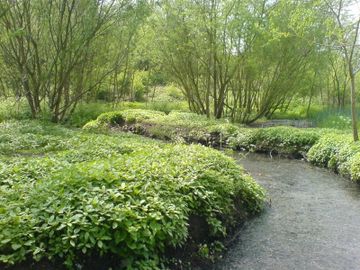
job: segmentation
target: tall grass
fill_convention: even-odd
[[[189,111],[188,107],[186,102],[182,101],[167,102],[165,101],[139,102],[129,102],[109,103],[97,101],[99,102],[82,103],[78,104],[75,111],[65,123],[68,126],[77,127],[81,127],[88,122],[97,118],[100,114],[116,110],[137,109],[144,109],[160,111],[164,112],[168,114],[172,111]],[[0,100],[0,122],[7,120],[14,119],[19,120],[31,118],[31,112],[25,99],[17,100],[14,98],[8,98],[6,99]],[[51,116],[48,110],[44,108],[38,119],[50,121]]]
[[[15,119],[19,120],[22,119],[26,119],[31,117],[31,113],[29,108],[25,100],[21,99],[22,100],[17,100],[14,98],[8,98],[4,99],[0,99],[0,122],[6,120]]]
[[[321,110],[315,111],[311,111],[308,118],[315,122],[318,127],[326,128],[347,129],[351,129],[352,122],[351,117],[351,110],[349,107],[345,108],[337,108],[325,107]],[[360,116],[360,112],[358,112],[358,119]]]
[[[167,102],[155,101],[153,102],[120,102],[116,104],[110,103],[103,103],[99,102],[87,103],[79,104],[72,116],[68,119],[67,124],[70,126],[81,127],[91,120],[96,119],[100,114],[116,110],[137,109],[144,109],[160,111],[164,112],[168,114],[172,111],[188,111],[188,108],[186,102]]]
[[[318,127],[325,128],[346,129],[351,129],[351,111],[350,107],[340,108],[336,108],[327,106],[317,105],[313,105],[308,112],[307,110],[307,106],[299,105],[292,108],[285,112],[278,111],[273,114],[272,119],[289,119],[294,120],[307,119],[311,121]],[[358,119],[360,119],[360,103],[358,106]],[[360,122],[359,125],[360,128]]]

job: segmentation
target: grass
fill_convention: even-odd
[[[65,124],[70,127],[81,127],[90,121],[96,119],[100,114],[117,110],[137,109],[161,111],[167,114],[174,112],[189,112],[188,106],[175,86],[169,85],[170,86],[157,88],[154,100],[150,96],[147,102],[128,102],[124,101],[117,103],[112,103],[99,101],[86,103],[84,102],[79,104],[71,117],[67,120]],[[351,130],[351,113],[350,108],[341,109],[333,108],[317,105],[312,105],[307,114],[307,107],[303,105],[297,105],[284,112],[276,111],[272,117],[274,119],[308,120],[314,123],[316,127],[346,130]],[[13,97],[0,101],[0,121],[15,119],[29,119],[31,115],[25,100],[15,100]],[[45,111],[40,115],[40,119],[48,121],[50,118],[49,113]],[[358,114],[358,119],[360,119],[360,110]],[[266,121],[266,119],[261,119],[257,121]],[[360,130],[360,122],[359,127]]]
[[[64,263],[69,270],[77,265],[89,269],[96,260],[109,267],[132,269],[159,269],[165,261],[164,253],[166,249],[184,247],[189,242],[200,250],[204,245],[223,237],[231,227],[246,216],[261,211],[264,199],[264,191],[232,159],[217,151],[198,145],[169,144],[131,134],[119,132],[102,134],[72,129],[46,122],[25,120],[21,121],[5,121],[0,124],[0,260],[3,264],[0,268],[25,261],[26,265],[37,268],[35,261],[49,261],[50,267],[57,269]],[[201,229],[206,232],[207,238],[196,243],[189,220],[195,216],[203,220]],[[165,114],[153,112],[153,117]],[[192,250],[196,257],[198,249]]]
[[[7,120],[16,119],[20,120],[21,119],[28,119],[31,117],[31,113],[25,100],[24,99],[18,100],[14,98],[5,98],[7,99],[2,99],[0,102],[0,122]]]
[[[276,111],[272,117],[272,119],[280,119],[303,120],[308,120],[313,122],[316,127],[323,128],[328,128],[344,130],[351,130],[351,111],[350,107],[342,108],[332,108],[327,106],[317,105],[312,105],[308,113],[307,112],[307,106],[299,105],[292,108],[285,112]],[[360,109],[358,111],[358,119],[360,119]],[[357,107],[360,108],[360,103]],[[359,127],[360,129],[360,122]]]
[[[316,124],[318,127],[325,128],[331,128],[351,130],[352,121],[351,120],[351,112],[350,108],[341,109],[333,108],[322,108],[312,112],[309,116]],[[358,117],[360,117],[360,112],[358,112]],[[360,123],[359,126],[360,128]]]
[[[159,100],[148,102],[131,102],[109,103],[100,101],[87,103],[85,102],[79,104],[70,118],[66,120],[64,124],[69,127],[81,127],[91,120],[96,119],[100,114],[116,110],[135,109],[143,109],[161,111],[169,114],[172,111],[189,111],[186,102],[182,101],[176,101],[170,102]],[[0,101],[0,122],[8,120],[25,120],[31,118],[31,113],[25,100],[24,99],[16,100],[13,97]],[[49,113],[45,109],[38,117],[40,120],[49,121],[51,117]]]

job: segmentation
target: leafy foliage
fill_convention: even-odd
[[[320,132],[313,129],[300,129],[289,127],[277,127],[261,129],[249,128],[234,124],[229,123],[225,120],[216,120],[208,119],[204,116],[192,113],[178,112],[172,112],[167,115],[158,113],[153,111],[139,110],[126,110],[100,115],[95,121],[91,122],[84,126],[85,129],[100,129],[111,126],[113,127],[118,126],[136,133],[146,134],[153,137],[175,141],[199,142],[203,144],[216,146],[227,145],[233,148],[240,149],[249,149],[266,152],[274,151],[278,153],[295,155],[303,152],[306,153],[310,148],[320,137]],[[137,125],[133,128],[128,127],[133,124]]]
[[[181,141],[201,143],[206,145],[219,146],[226,146],[236,149],[241,149],[262,152],[267,152],[288,155],[295,157],[306,157],[314,164],[321,166],[328,167],[356,181],[360,180],[360,163],[358,160],[360,149],[359,143],[352,141],[348,132],[334,129],[304,129],[289,127],[251,128],[247,128],[234,124],[228,123],[224,120],[210,120],[203,116],[191,113],[177,112],[173,112],[167,115],[163,114],[158,114],[152,111],[126,110],[122,112],[114,113],[114,115],[127,115],[123,118],[124,122],[118,126],[135,133],[140,133],[153,137],[175,141]],[[98,130],[102,127],[115,126],[108,118],[107,120],[107,115],[100,115],[98,119],[86,125],[84,128]],[[136,123],[136,128],[128,128],[132,123]],[[131,118],[132,122],[127,121]]]
[[[301,129],[289,127],[271,127],[273,128],[258,129],[254,134],[252,139],[251,144],[255,145],[256,150],[265,151],[265,152],[274,151],[281,153],[293,154],[302,153],[306,153],[315,142],[320,138],[320,134],[314,130]]]
[[[332,133],[324,136],[309,150],[308,157],[311,162],[319,166],[327,167],[341,174],[350,178],[355,181],[360,181],[360,173],[359,175],[360,167],[359,159],[360,149],[360,142],[353,142],[351,136],[348,134],[336,134]]]
[[[0,135],[1,139],[0,178],[0,260],[9,265],[30,258],[37,260],[61,258],[69,268],[74,267],[74,263],[82,263],[87,257],[113,254],[119,257],[123,266],[129,269],[157,269],[160,265],[165,248],[169,246],[182,246],[189,238],[189,216],[194,215],[203,217],[207,223],[212,237],[221,237],[225,235],[228,227],[233,225],[236,220],[239,205],[248,213],[256,213],[261,209],[264,198],[264,192],[233,160],[219,152],[202,146],[175,144],[166,144],[134,135],[121,133],[111,134],[94,134],[33,121],[1,122]],[[119,119],[119,114],[105,114],[101,119],[106,120]],[[143,111],[137,111],[135,115],[141,119],[147,119]],[[134,115],[124,113],[120,116],[127,120],[132,120]],[[31,137],[31,143],[21,146],[22,142]],[[162,113],[152,112],[153,117],[163,117]]]

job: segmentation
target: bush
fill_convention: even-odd
[[[278,153],[291,154],[289,155],[305,154],[316,141],[320,138],[320,134],[314,130],[294,128],[292,127],[273,127],[269,128],[259,129],[253,134],[253,138],[249,142],[254,145],[256,150],[266,152],[274,151]]]
[[[162,101],[151,101],[153,102],[148,102],[143,105],[144,109],[159,111],[161,111],[167,114],[171,113],[173,111],[185,111],[183,112],[189,111],[187,102],[181,101],[176,101],[172,102]]]
[[[348,145],[351,141],[350,136],[342,135],[329,134],[322,137],[309,151],[308,156],[309,161],[316,165],[324,167],[330,167],[335,168],[337,163],[336,161],[339,150],[345,141]]]
[[[165,115],[164,113],[156,111],[144,110],[138,109],[134,109],[132,110],[128,110],[112,112],[105,113],[100,115],[97,119],[98,124],[113,126],[121,126],[125,124],[143,123],[147,120],[152,120],[156,119]]]
[[[260,152],[268,152],[287,155],[294,157],[307,157],[310,162],[319,166],[328,167],[345,176],[349,176],[354,180],[360,180],[358,167],[359,163],[355,158],[360,151],[360,147],[359,143],[353,143],[350,135],[346,132],[340,130],[326,129],[303,129],[291,127],[248,128],[238,125],[229,123],[225,120],[219,120],[209,119],[204,116],[191,113],[174,111],[167,115],[152,111],[142,110],[138,112],[135,110],[127,110],[117,113],[128,117],[123,119],[125,130],[146,135],[157,138],[162,139],[192,143],[193,142],[213,146],[227,146],[235,149],[248,150]],[[112,126],[112,120],[108,119],[108,115],[100,115],[96,121],[88,124],[83,128],[99,130],[107,123],[108,126]],[[136,124],[129,128],[132,124]]]
[[[348,163],[350,164],[350,175],[352,180],[356,181],[360,181],[360,154],[359,152],[355,154],[350,158]]]
[[[13,119],[27,119],[31,117],[31,112],[27,103],[26,99],[20,99],[20,100],[13,98],[9,98],[5,99],[2,99],[0,103],[0,122],[3,121]]]
[[[136,71],[133,76],[133,89],[134,97],[135,101],[144,101],[145,99],[145,95],[148,94],[149,90],[149,82],[150,84],[149,77],[149,72],[147,71]]]
[[[113,98],[114,95],[112,94],[110,90],[100,89],[102,90],[97,91],[96,94],[96,100],[104,101],[107,102],[111,102]]]
[[[158,102],[164,102],[169,103],[181,101],[185,101],[185,98],[182,92],[176,85],[172,84],[169,84],[163,87],[159,87],[154,88],[154,93],[152,97],[151,96],[151,101]]]
[[[176,85],[171,84],[169,85],[165,88],[165,92],[167,92],[169,96],[170,97],[175,100],[183,100],[184,98],[184,96],[180,89],[175,86]]]
[[[308,154],[308,158],[310,162],[316,165],[329,168],[345,176],[349,177],[355,181],[360,180],[359,169],[360,164],[357,159],[359,157],[360,149],[360,142],[353,142],[351,135],[348,135],[331,133],[323,136],[310,150]]]
[[[100,114],[114,110],[114,108],[113,104],[109,103],[97,102],[94,102],[90,103],[80,103],[76,108],[74,112],[67,121],[66,124],[70,126],[81,127],[91,120],[96,119]]]
[[[143,110],[126,110],[117,112],[103,114],[99,116],[95,122],[92,122],[84,126],[84,129],[100,130],[107,126],[108,127],[121,125],[124,129],[137,133],[145,134],[155,138],[164,139],[175,141],[184,140],[188,142],[201,142],[208,145],[214,145],[219,144],[219,140],[222,140],[224,144],[226,144],[229,136],[238,130],[239,126],[222,121],[209,120],[204,116],[185,112],[173,111],[167,115],[159,111]],[[116,123],[116,116],[120,117],[121,114],[122,123]],[[129,125],[133,125],[136,124],[138,125],[129,128]]]
[[[126,129],[136,133],[146,134],[153,137],[175,141],[195,142],[215,146],[229,146],[236,149],[251,149],[256,151],[269,152],[273,151],[282,154],[296,155],[305,154],[310,148],[321,136],[321,132],[311,129],[301,129],[290,127],[277,127],[258,129],[245,128],[239,125],[229,123],[225,120],[219,120],[209,119],[205,116],[192,113],[173,111],[167,115],[152,111],[141,110],[137,116],[137,110],[126,110],[119,112],[100,115],[96,121],[90,123],[83,128],[88,129],[100,129],[99,126],[104,127],[105,124],[112,126],[117,125],[113,115],[128,115],[126,120],[123,116],[121,125]],[[127,126],[135,123],[140,125],[131,129]]]
[[[232,159],[217,151],[200,146],[171,145],[129,134],[93,134],[33,121],[1,123],[0,136],[10,132],[13,137],[0,141],[0,149],[9,149],[25,138],[32,138],[32,143],[39,147],[26,146],[30,151],[23,155],[23,147],[15,148],[16,157],[12,157],[8,151],[4,151],[0,161],[0,261],[9,264],[17,263],[26,259],[62,259],[70,269],[76,264],[82,265],[90,257],[99,257],[112,254],[121,260],[121,265],[130,269],[156,269],[160,266],[166,246],[182,246],[190,239],[189,230],[189,220],[191,216],[199,216],[205,220],[211,237],[223,237],[230,226],[234,225],[238,216],[238,207],[250,214],[258,212],[262,207],[264,192]],[[135,116],[138,121],[145,121],[149,115],[160,118],[165,114],[154,112],[133,111],[121,114],[122,119],[131,119]],[[44,140],[44,136],[50,140],[46,142],[62,141],[61,146],[48,148],[46,144],[38,144]],[[115,113],[102,118],[108,120],[119,119],[119,115]]]

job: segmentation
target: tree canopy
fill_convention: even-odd
[[[197,113],[216,118],[226,117],[236,122],[250,123],[262,117],[270,117],[276,110],[286,110],[294,100],[302,99],[309,106],[316,100],[330,106],[343,107],[352,103],[353,128],[356,129],[356,110],[357,76],[359,69],[359,33],[360,15],[356,1],[348,0],[327,1],[267,0],[209,0],[195,1],[173,0],[152,1],[112,0],[58,0],[54,1],[36,0],[6,0],[1,2],[0,23],[1,38],[0,43],[0,92],[2,96],[13,96],[26,99],[34,118],[44,111],[49,112],[53,121],[63,122],[72,114],[79,102],[100,98],[115,102],[141,99],[149,92],[150,86],[173,83],[180,88],[191,110]],[[354,129],[354,139],[358,137]]]

